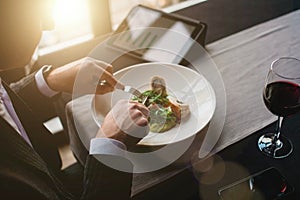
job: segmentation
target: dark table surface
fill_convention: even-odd
[[[300,197],[300,184],[298,185],[297,180],[300,172],[296,169],[300,167],[299,157],[300,151],[300,135],[297,133],[300,132],[300,114],[286,119],[283,126],[283,134],[290,138],[294,145],[294,151],[290,156],[284,159],[276,160],[267,157],[260,152],[257,147],[257,140],[263,133],[276,129],[274,123],[242,140],[228,147],[217,154],[207,159],[200,163],[193,164],[188,168],[175,176],[164,181],[134,196],[134,199],[186,199],[190,200],[203,199],[207,200],[219,199],[218,194],[218,190],[222,187],[248,176],[252,174],[270,167],[277,167],[296,190],[289,197],[289,199]],[[207,44],[263,22],[267,21],[292,11],[297,8],[296,1],[290,0],[209,0],[205,2],[176,12],[176,13],[203,21],[208,25],[207,40]]]
[[[217,40],[250,27],[282,15],[297,9],[300,7],[300,0],[209,0],[202,3],[177,11],[176,14],[178,14],[205,22],[208,26],[207,36],[206,39],[206,43],[210,43]]]
[[[282,133],[292,141],[294,149],[292,153],[289,157],[282,159],[276,159],[270,158],[264,155],[258,150],[257,145],[258,138],[264,133],[275,130],[276,126],[274,123],[223,150],[209,159],[195,165],[191,173],[196,179],[195,184],[197,188],[196,194],[189,199],[219,199],[218,194],[218,190],[225,186],[262,170],[272,167],[276,167],[293,187],[294,191],[283,199],[300,199],[300,184],[298,180],[300,176],[300,114],[286,118],[282,128]],[[255,0],[251,1],[247,0],[210,0],[201,4],[181,10],[175,13],[203,21],[208,24],[208,30],[206,40],[207,44],[227,36],[258,24],[290,12],[299,8],[299,1],[293,0]]]
[[[219,189],[232,183],[255,173],[271,167],[276,167],[293,187],[295,191],[283,199],[299,199],[300,195],[300,181],[299,183],[300,171],[300,114],[286,118],[282,128],[282,134],[291,140],[294,148],[292,154],[283,159],[273,159],[262,154],[257,147],[257,143],[258,139],[263,133],[267,133],[276,129],[275,123],[272,124],[263,129],[258,131],[245,139],[227,148],[220,152],[212,158],[214,164],[205,172],[197,172],[195,173],[199,181],[199,191],[200,199],[218,199],[218,191]],[[205,165],[205,163],[199,163],[199,165]]]

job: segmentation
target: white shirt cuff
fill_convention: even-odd
[[[127,149],[125,145],[121,142],[117,140],[106,138],[92,138],[90,144],[90,155],[100,155],[98,154],[104,155],[108,155],[119,156],[124,157]]]
[[[44,66],[39,70],[38,71],[35,75],[35,80],[38,88],[40,92],[44,95],[48,97],[52,97],[58,94],[59,92],[52,90],[48,85],[44,77],[43,72],[43,71],[49,67],[49,66],[45,65],[47,66]]]

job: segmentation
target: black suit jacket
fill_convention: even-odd
[[[72,194],[63,183],[60,174],[61,161],[56,146],[50,142],[52,136],[39,119],[38,114],[42,105],[44,111],[53,109],[52,104],[50,99],[40,94],[35,84],[33,75],[27,77],[20,82],[12,86],[17,93],[13,92],[5,83],[3,83],[12,101],[16,111],[32,143],[33,148],[0,116],[0,197],[6,199],[102,199],[128,199],[130,196],[132,174],[118,171],[110,168],[98,161],[92,156],[87,156],[87,161],[84,167],[84,177],[82,185],[82,191],[78,197]],[[125,164],[132,167],[131,163],[127,160],[123,158],[110,156],[110,159],[117,159],[120,164]]]

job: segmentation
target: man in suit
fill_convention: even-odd
[[[109,83],[97,86],[96,93],[102,94],[113,90],[117,82],[111,74],[111,66],[103,62],[89,58],[86,58],[52,70],[50,66],[43,66],[39,71],[24,78],[10,87],[0,78],[0,199],[7,199],[126,199],[130,198],[132,174],[127,172],[118,171],[103,164],[94,155],[117,162],[127,167],[127,169],[134,168],[122,153],[121,149],[125,150],[138,142],[140,138],[135,138],[124,133],[122,125],[126,124],[126,129],[134,131],[137,126],[144,127],[143,136],[148,132],[148,109],[141,104],[125,101],[121,101],[109,112],[96,136],[91,142],[90,154],[84,167],[82,184],[77,193],[71,191],[65,183],[64,176],[60,170],[61,161],[55,145],[51,143],[51,135],[39,119],[40,112],[53,109],[52,100],[58,96],[60,91],[71,92],[78,73],[84,71],[92,72]],[[23,67],[29,62],[41,36],[41,22],[44,18],[42,7],[45,0],[1,0],[0,7],[1,30],[0,35],[0,72],[10,68]]]

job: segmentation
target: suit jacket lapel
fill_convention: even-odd
[[[37,148],[38,144],[37,137],[34,133],[38,131],[40,132],[41,130],[40,126],[41,122],[40,123],[32,113],[31,109],[24,103],[20,97],[15,93],[4,83],[3,84],[12,102],[16,112],[27,134],[31,141],[34,148]]]
[[[59,156],[57,151],[53,145],[51,139],[51,135],[43,125],[32,112],[30,108],[24,103],[20,97],[15,93],[3,82],[2,83],[6,90],[14,106],[16,112],[33,146],[33,148],[14,130],[15,134],[17,134],[18,144],[24,147],[25,144],[29,149],[27,150],[35,153],[35,160],[37,154],[39,159],[39,165],[42,161],[45,165],[45,163],[41,158],[48,160],[52,167],[59,169],[60,167],[60,163]],[[23,144],[19,144],[20,142]],[[38,167],[41,168],[41,166]]]
[[[13,127],[11,127],[9,123],[1,117],[0,118],[1,133],[0,140],[0,145],[1,153],[5,153],[5,157],[10,156],[22,162],[32,166],[38,169],[43,172],[48,173],[47,169],[46,164],[41,158],[34,150],[16,131]]]
[[[0,126],[1,130],[0,137],[0,157],[4,163],[6,162],[10,163],[12,159],[13,165],[18,165],[19,169],[22,174],[22,169],[25,167],[31,167],[38,170],[44,174],[49,178],[48,180],[53,182],[53,190],[58,190],[56,191],[60,192],[54,195],[62,195],[64,199],[73,199],[71,194],[70,194],[64,190],[64,186],[56,177],[51,170],[48,169],[47,165],[40,156],[16,131],[7,121],[0,117]]]

